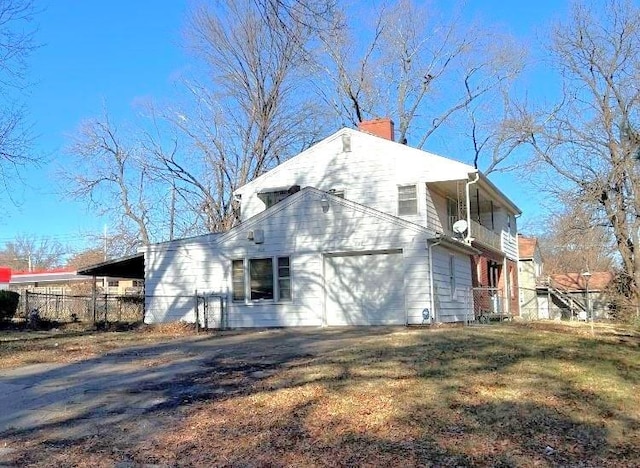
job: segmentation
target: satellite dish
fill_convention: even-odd
[[[452,228],[455,233],[460,235],[464,234],[467,230],[468,229],[468,225],[466,221],[464,220],[458,220],[453,224]]]

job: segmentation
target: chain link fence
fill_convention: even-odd
[[[499,320],[508,320],[513,317],[508,308],[507,300],[501,288],[481,287],[475,287],[473,290],[473,295],[474,313],[476,322],[487,323],[494,319]]]
[[[44,293],[37,293],[26,291],[21,295],[21,302],[19,306],[19,317],[28,320],[32,311],[37,311],[38,317],[42,320],[61,323],[82,322],[129,323],[141,322],[144,317],[144,297],[139,295],[107,295],[103,294],[95,296],[95,309],[94,305],[94,297],[90,295],[71,295]]]

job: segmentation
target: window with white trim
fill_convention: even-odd
[[[417,214],[418,203],[417,202],[417,185],[412,185],[398,186],[398,216],[407,215],[413,215]]]
[[[264,258],[260,259],[249,259],[250,291],[250,300],[257,300],[274,299],[273,262],[271,258]]]
[[[241,303],[247,299],[251,301],[262,301],[266,300],[287,301],[292,300],[291,288],[290,261],[289,257],[277,257],[273,258],[261,258],[247,259],[245,268],[245,260],[232,260],[232,278],[233,300]]]
[[[245,297],[245,279],[244,264],[244,260],[232,260],[232,279],[233,301],[244,301]]]
[[[278,270],[277,274],[278,280],[278,293],[280,300],[291,300],[291,288],[290,265],[290,261],[289,257],[277,257],[278,264],[277,266]]]

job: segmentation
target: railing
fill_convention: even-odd
[[[470,232],[471,236],[476,241],[490,247],[500,251],[501,249],[501,240],[500,235],[485,227],[478,223],[477,221],[471,220],[471,228]]]

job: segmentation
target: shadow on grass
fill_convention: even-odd
[[[543,333],[524,327],[502,326],[478,329],[410,330],[389,327],[313,330],[273,330],[191,338],[181,341],[117,351],[105,356],[26,377],[4,377],[0,382],[18,387],[32,407],[3,422],[13,428],[0,434],[11,447],[27,444],[1,463],[46,464],[63,453],[80,457],[102,452],[101,463],[133,460],[138,463],[359,465],[382,464],[464,466],[482,463],[495,466],[631,464],[640,461],[635,448],[640,430],[637,414],[624,410],[638,405],[638,393],[623,394],[614,399],[608,394],[586,390],[579,374],[583,369],[594,369],[591,377],[635,387],[638,382],[640,360],[637,345],[618,345],[553,330]],[[29,423],[32,412],[64,405],[76,408],[55,418]],[[618,402],[626,397],[633,400],[623,409]],[[38,393],[43,386],[49,389],[45,397]],[[135,362],[134,366],[119,366],[123,361]]]

